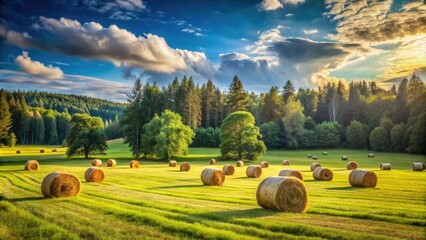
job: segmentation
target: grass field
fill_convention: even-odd
[[[201,170],[209,166],[208,159],[219,156],[219,149],[191,149],[187,157],[177,158],[178,162],[191,161],[191,172],[179,172],[178,168],[169,168],[166,162],[141,161],[141,168],[129,169],[130,154],[127,147],[120,141],[110,142],[109,155],[97,157],[104,160],[111,158],[116,159],[118,166],[114,168],[103,167],[106,177],[102,184],[84,182],[84,172],[90,165],[90,160],[64,158],[64,148],[58,148],[58,153],[52,153],[51,148],[38,146],[22,146],[0,149],[0,239],[183,239],[332,239],[425,239],[426,215],[426,172],[412,172],[410,162],[425,162],[426,156],[394,153],[377,153],[375,158],[367,158],[368,151],[342,150],[328,150],[328,156],[321,155],[323,150],[289,151],[270,151],[260,159],[269,161],[270,167],[264,170],[260,179],[250,179],[245,176],[245,167],[237,168],[234,176],[227,176],[224,185],[220,187],[202,186],[200,179]],[[255,195],[257,187],[261,180],[269,176],[275,176],[284,168],[296,169],[302,171],[309,196],[309,208],[305,214],[281,213],[263,209],[257,206]],[[77,175],[82,182],[82,191],[78,197],[56,199],[44,199],[40,191],[41,180],[52,171],[64,171]],[[377,187],[372,189],[352,188],[347,181],[350,170],[346,170],[346,161],[339,160],[341,155],[348,155],[349,160],[357,161],[360,169],[375,170],[379,178]],[[307,153],[315,154],[320,158],[315,161],[334,170],[334,179],[330,182],[314,181],[308,167],[314,160],[306,158]],[[37,159],[41,166],[40,171],[23,171],[25,162],[31,159]],[[392,171],[379,171],[379,164],[386,161],[392,164]],[[280,166],[283,159],[291,160],[291,166]],[[218,162],[216,167],[221,168],[223,164],[232,162]],[[40,148],[47,149],[45,154],[38,153]],[[18,148],[23,152],[19,156],[15,153]]]

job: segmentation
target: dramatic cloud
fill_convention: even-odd
[[[311,29],[309,30],[303,29],[304,34],[308,35],[312,35],[318,33],[318,30],[316,29]]]
[[[27,33],[22,33],[0,29],[0,35],[4,36],[9,43],[25,48],[34,48],[50,52],[56,52],[91,59],[99,59],[108,61],[119,67],[136,67],[148,71],[164,73],[173,73],[179,70],[185,70],[192,65],[196,65],[199,63],[192,63],[193,58],[188,58],[191,54],[182,54],[182,50],[171,48],[167,43],[164,38],[153,34],[146,34],[143,36],[137,36],[125,29],[121,29],[114,24],[105,29],[101,24],[94,22],[86,23],[82,24],[76,20],[72,20],[64,18],[58,20],[50,18],[40,17],[40,22],[33,25],[33,29],[40,33],[39,37],[31,36]],[[201,58],[195,58],[197,62]],[[193,54],[199,54],[194,51]]]
[[[70,4],[74,6],[80,6],[93,11],[103,14],[109,15],[109,18],[116,20],[130,20],[138,18],[136,14],[145,10],[146,10],[146,6],[143,1],[139,0],[120,0],[110,1],[88,0],[69,0],[64,2],[66,4]]]
[[[282,41],[285,39],[281,34],[281,30],[285,28],[284,26],[280,25],[279,25],[275,28],[273,28],[262,33],[260,35],[258,39],[253,46],[252,44],[245,49],[249,51],[253,54],[269,54],[269,50],[268,52],[269,47],[270,47],[277,42]]]
[[[61,69],[58,67],[54,67],[51,65],[46,66],[42,63],[38,61],[34,61],[29,57],[28,52],[23,51],[22,55],[17,56],[15,60],[15,61],[20,68],[21,71],[32,75],[51,79],[58,79],[63,77],[63,73]]]
[[[349,0],[326,0],[326,4],[329,11],[324,14],[328,16],[333,16],[333,19],[339,21],[337,28],[337,34],[332,38],[341,42],[357,42],[372,45],[376,45],[386,43],[390,43],[422,37],[426,35],[426,6],[423,0],[408,3],[403,6],[400,12],[390,12],[393,0],[385,0],[383,1],[375,0],[355,1]]]

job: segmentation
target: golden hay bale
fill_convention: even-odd
[[[279,176],[291,177],[295,177],[302,181],[303,181],[303,176],[301,172],[296,170],[286,169],[282,170],[281,170],[278,175]]]
[[[308,158],[312,158],[312,154],[308,154],[307,157]]]
[[[170,160],[169,163],[169,167],[176,167],[177,165],[177,161],[175,160]]]
[[[107,167],[116,167],[117,163],[116,164],[116,160],[112,159],[108,159],[107,162]]]
[[[269,167],[269,163],[266,161],[262,161],[260,165],[262,169],[263,168],[268,168]]]
[[[350,173],[349,178],[349,183],[354,187],[360,187],[373,188],[376,186],[377,182],[377,176],[375,172],[368,170],[354,170]]]
[[[235,169],[231,164],[227,164],[223,166],[223,171],[225,174],[226,175],[233,175],[235,173]]]
[[[330,181],[333,179],[333,174],[332,170],[331,170],[327,168],[317,167],[319,168],[315,168],[315,170],[313,172],[313,177],[315,180]]]
[[[240,161],[236,161],[238,162],[236,163],[237,167],[243,167],[244,166],[244,162],[242,160],[238,160]]]
[[[44,149],[40,149],[39,153],[40,152],[41,153],[45,153],[45,150]]]
[[[290,161],[288,160],[283,160],[283,161],[282,165],[285,166],[289,166],[290,165]]]
[[[103,170],[99,168],[95,167],[91,167],[87,169],[85,173],[85,180],[88,182],[99,182],[99,183],[103,182],[103,181],[105,177]]]
[[[384,163],[380,164],[380,170],[391,170],[391,164],[389,163]]]
[[[258,165],[251,165],[247,167],[246,172],[247,177],[255,178],[259,178],[262,174],[262,168]]]
[[[18,150],[17,149],[16,154],[20,154],[21,152],[22,151]]]
[[[259,185],[257,189],[256,196],[257,202],[260,207],[267,209],[271,209],[277,211],[298,213],[302,213],[306,211],[308,204],[308,194],[305,186],[302,181],[296,178],[292,177],[268,177],[262,181]]]
[[[91,162],[91,166],[97,167],[101,167],[102,165],[102,160],[98,159],[93,159]]]
[[[315,168],[321,167],[321,164],[315,162],[313,163],[312,163],[310,167],[311,171],[314,171]]]
[[[39,163],[35,160],[30,160],[26,162],[25,166],[25,170],[39,170]]]
[[[52,149],[52,152],[57,152],[57,149]]]
[[[181,164],[180,167],[180,171],[190,171],[190,164],[187,162],[185,162]]]
[[[368,153],[368,158],[374,158],[376,156],[372,153],[370,153],[369,155]]]
[[[421,171],[425,170],[426,166],[425,167],[425,163],[413,162],[412,165],[412,170],[415,171]]]
[[[358,166],[357,162],[353,161],[351,161],[347,163],[347,169],[350,170],[354,170],[358,168]]]
[[[317,160],[319,158],[315,155],[313,155],[312,158],[313,160]]]
[[[203,170],[201,174],[201,181],[202,181],[204,185],[215,186],[222,186],[224,181],[225,181],[225,176],[224,172],[218,169],[214,168],[207,168]]]
[[[135,160],[131,160],[133,161],[130,161],[129,166],[130,164],[130,168],[139,168],[140,164],[139,161]]]
[[[75,196],[79,194],[81,189],[81,183],[79,179],[75,176],[71,174],[62,172],[54,172],[47,175],[43,180],[41,186],[41,191],[44,197],[57,197],[55,198],[64,197],[68,197]]]
[[[210,165],[212,165],[216,164],[216,159],[210,159],[209,162]]]
[[[321,154],[325,155],[328,155],[328,152],[324,152]]]
[[[348,160],[348,156],[343,155],[341,158],[341,160]]]

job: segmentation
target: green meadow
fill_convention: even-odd
[[[270,150],[260,160],[270,162],[270,167],[263,170],[262,176],[257,179],[247,178],[245,174],[246,166],[259,163],[246,162],[244,167],[238,168],[233,176],[227,176],[223,186],[217,187],[203,186],[200,179],[201,170],[208,167],[222,168],[223,164],[236,162],[220,161],[214,166],[208,165],[208,160],[219,156],[219,149],[191,148],[187,156],[177,158],[178,163],[185,161],[191,162],[191,172],[180,172],[179,167],[169,168],[166,162],[142,161],[139,169],[130,169],[128,164],[132,157],[127,146],[120,140],[109,142],[110,148],[106,155],[95,157],[103,159],[104,183],[89,183],[84,180],[84,172],[90,165],[90,160],[79,158],[67,159],[64,148],[57,148],[58,152],[52,154],[52,147],[38,146],[21,146],[0,149],[0,239],[285,239],[425,239],[426,215],[426,172],[412,172],[411,162],[425,162],[426,156],[397,153],[375,153],[376,158],[367,158],[368,150],[329,149],[292,151]],[[309,207],[305,214],[282,213],[260,208],[256,202],[256,188],[265,177],[277,176],[279,171],[286,168],[302,171],[309,197]],[[42,196],[40,188],[43,177],[54,171],[69,172],[79,177],[82,183],[82,191],[76,198],[47,199]],[[361,169],[375,170],[379,180],[376,188],[352,188],[348,181],[350,171],[345,169],[347,161],[340,160],[341,155],[347,155],[350,161],[356,161]],[[313,161],[333,170],[334,178],[331,182],[314,181],[309,167]],[[25,162],[31,158],[40,162],[40,171],[24,171]],[[117,167],[107,169],[105,161],[110,158],[117,159]],[[392,171],[380,171],[379,163],[392,163]],[[291,166],[281,166],[283,159],[291,160]],[[307,159],[307,154],[318,155],[318,160]],[[47,151],[43,154],[38,153],[41,148]],[[21,154],[15,154],[19,148]],[[321,155],[326,150],[328,155]]]

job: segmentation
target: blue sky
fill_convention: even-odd
[[[231,1],[176,1],[120,0],[108,1],[86,0],[37,1],[20,0],[7,2],[0,6],[0,88],[34,90],[83,94],[118,101],[123,101],[135,78],[140,77],[145,81],[156,82],[160,85],[168,84],[174,77],[192,76],[200,85],[210,79],[225,91],[235,74],[241,78],[247,90],[257,92],[266,91],[273,85],[282,86],[288,78],[298,87],[315,88],[327,82],[366,80],[376,81],[386,88],[403,78],[417,72],[425,80],[426,58],[426,40],[426,7],[424,1],[358,0],[257,0]]]

